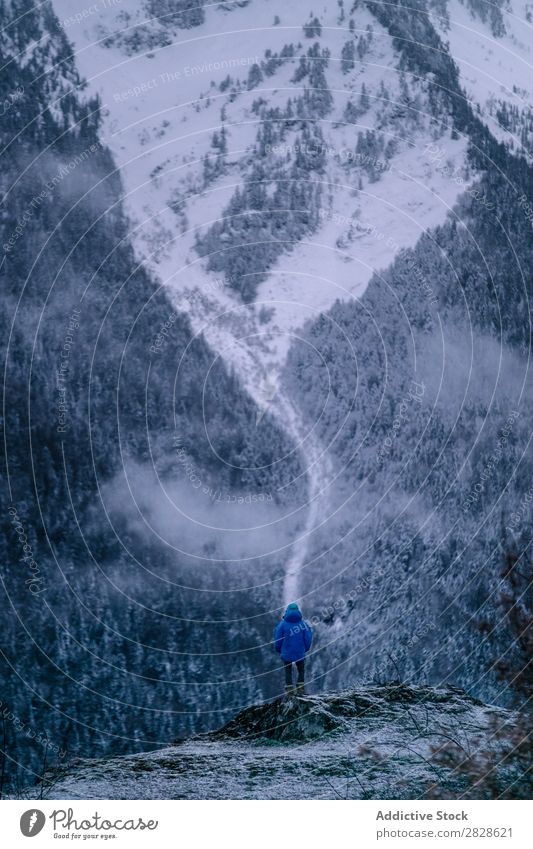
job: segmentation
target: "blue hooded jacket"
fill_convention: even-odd
[[[304,621],[297,604],[294,603],[289,605],[281,621],[277,626],[274,633],[274,638],[276,651],[281,654],[282,659],[287,662],[295,662],[304,658],[306,652],[310,649],[312,641],[312,630],[308,624]]]

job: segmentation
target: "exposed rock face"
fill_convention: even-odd
[[[480,704],[455,688],[440,690],[433,688],[417,688],[396,684],[367,688],[355,689],[328,696],[310,696],[280,700],[246,709],[221,729],[206,736],[206,739],[227,740],[237,739],[252,742],[271,740],[281,743],[299,743],[317,740],[335,732],[349,732],[353,730],[354,720],[359,719],[364,723],[379,715],[383,721],[387,716],[391,718],[398,714],[398,706],[427,706],[445,702],[451,712],[454,699],[461,704]]]
[[[516,719],[511,712],[482,704],[456,688],[411,687],[395,683],[381,686],[351,689],[340,693],[283,699],[247,708],[218,731],[185,740],[163,750],[107,760],[81,760],[71,765],[64,775],[54,778],[47,795],[54,798],[234,798],[292,799],[315,798],[423,798],[429,796],[452,798],[469,792],[468,780],[434,756],[454,741],[470,753],[493,750],[498,762],[504,747],[501,730],[512,727]],[[501,782],[513,782],[512,765],[501,766]]]

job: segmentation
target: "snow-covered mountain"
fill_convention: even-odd
[[[231,365],[262,408],[266,385],[275,387],[266,403],[301,448],[308,473],[309,509],[286,565],[285,601],[303,591],[297,580],[317,516],[330,508],[331,460],[279,388],[279,377],[289,346],[307,320],[313,320],[338,299],[360,298],[373,272],[387,267],[402,249],[414,246],[424,231],[443,222],[465,187],[475,178],[466,164],[467,139],[454,131],[435,83],[408,72],[389,33],[365,4],[325,5],[319,11],[299,2],[282,8],[271,2],[220,3],[177,14],[184,4],[164,6],[142,2],[97,5],[90,15],[60,0],[53,5],[75,49],[76,62],[90,88],[102,101],[104,136],[120,169],[135,251],[215,350]]]
[[[282,7],[272,2],[222,3],[205,6],[200,24],[182,29],[152,17],[149,4],[139,2],[99,7],[90,16],[65,30],[75,46],[77,64],[93,92],[101,95],[105,137],[121,170],[135,248],[196,321],[220,347],[230,317],[205,321],[212,312],[237,311],[239,323],[253,328],[263,305],[259,339],[270,348],[261,358],[275,363],[287,350],[291,333],[337,299],[361,295],[374,270],[386,267],[400,249],[414,245],[425,228],[441,223],[463,189],[459,183],[449,180],[428,146],[438,139],[448,165],[464,177],[466,139],[453,138],[435,116],[428,83],[400,70],[402,60],[389,35],[363,3],[352,9],[331,3],[316,11],[318,26],[302,27],[313,20],[305,2]],[[313,220],[268,259],[268,279],[249,282],[256,308],[242,306],[224,275],[209,272],[194,246],[224,214],[236,193],[260,178],[265,200],[274,197],[279,180],[289,179],[294,165],[306,169],[315,184]],[[318,81],[323,84],[323,105],[299,103]],[[77,4],[54,2],[59,19],[69,20]],[[238,361],[245,354],[232,348],[224,354]],[[259,149],[262,173],[257,175]]]
[[[491,208],[477,184],[487,165],[472,150],[488,157],[477,137],[485,125],[494,140],[529,158],[531,29],[527,8],[457,2],[384,7],[371,3],[328,3],[319,8],[300,2],[287,7],[266,1],[218,4],[133,2],[101,6],[72,24],[72,5],[57,0],[55,8],[75,46],[76,61],[94,94],[101,96],[105,136],[120,169],[135,251],[211,345],[235,371],[260,408],[274,415],[299,449],[307,475],[307,503],[298,506],[298,527],[290,554],[286,554],[284,600],[309,593],[316,581],[298,579],[306,560],[313,560],[343,522],[339,459],[320,439],[316,416],[307,422],[280,381],[289,348],[300,339],[305,322],[312,322],[337,301],[358,302],[370,280],[450,219],[460,196],[468,196]],[[423,297],[438,310],[435,285],[414,266],[411,270]],[[333,394],[336,351],[322,352]],[[416,499],[419,513],[431,509]],[[379,326],[385,340],[391,328]]]
[[[531,63],[533,35],[530,4],[449,0],[323,2],[158,0],[56,0],[26,9],[0,0],[8,24],[2,34],[2,266],[7,296],[0,319],[9,343],[6,473],[12,490],[6,496],[49,577],[47,603],[12,621],[5,656],[17,654],[8,689],[15,713],[67,737],[75,754],[127,753],[164,744],[170,735],[216,727],[229,713],[280,692],[279,668],[271,650],[271,628],[282,604],[297,597],[316,631],[309,686],[318,692],[361,680],[396,678],[459,685],[493,702],[509,702],[525,652],[523,620],[529,612],[527,547],[531,504],[530,422],[533,411],[529,374],[533,199]],[[26,610],[27,597],[16,581],[18,549],[6,543],[6,587],[16,610]],[[30,683],[36,667],[39,679],[29,703],[16,675]],[[49,411],[59,405],[72,438],[66,437]],[[69,367],[55,384],[66,344]]]

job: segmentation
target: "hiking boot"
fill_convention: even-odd
[[[301,696],[305,695],[305,686],[304,682],[299,682],[297,685],[297,696]]]

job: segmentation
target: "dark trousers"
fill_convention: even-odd
[[[292,662],[284,661],[285,679],[286,685],[292,685],[293,681]],[[296,664],[298,675],[298,683],[304,683],[304,669],[305,665],[304,658],[295,662]]]

